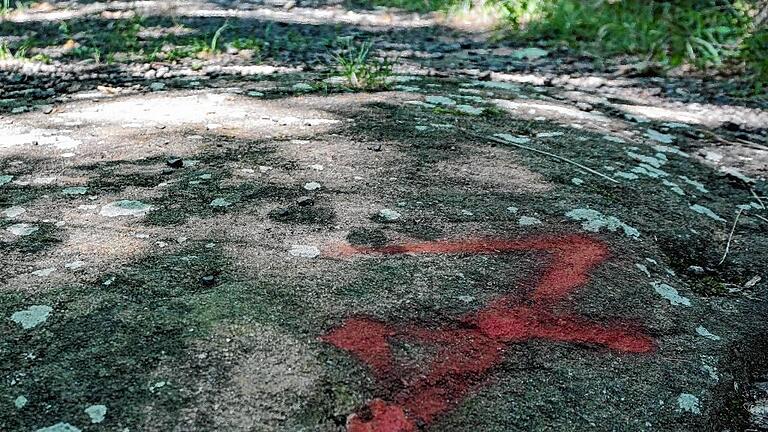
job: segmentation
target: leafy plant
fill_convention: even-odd
[[[446,10],[461,2],[463,0],[371,0],[349,0],[352,6],[361,7],[389,7],[402,9],[415,12],[426,12]]]
[[[29,56],[29,51],[31,46],[31,42],[27,41],[14,51],[10,47],[6,42],[0,42],[0,60],[34,61],[47,63],[51,58],[43,54],[37,54],[33,56]]]
[[[378,59],[373,59],[370,55],[373,44],[369,41],[363,42],[359,44],[355,44],[351,38],[346,38],[347,46],[335,54],[336,66],[341,75],[347,79],[349,85],[353,88],[371,90],[384,88],[388,85],[387,80],[392,74],[392,63],[386,60]]]
[[[753,7],[748,0],[683,0],[675,2],[634,0],[487,0],[496,2],[503,6],[511,26],[524,36],[533,39],[547,38],[570,47],[587,50],[602,55],[635,55],[655,60],[670,67],[688,63],[700,68],[713,67],[736,61],[745,61],[753,67],[759,67],[755,60],[768,57],[768,45],[759,46],[760,38],[753,37],[757,31],[750,16]],[[751,53],[746,58],[743,53]]]
[[[24,9],[27,5],[20,1],[15,1],[13,6],[11,4],[11,0],[3,0],[0,6],[0,16],[7,15],[15,9],[20,10]]]
[[[13,59],[14,57],[13,53],[8,46],[9,45],[5,42],[0,42],[0,60],[6,60]]]

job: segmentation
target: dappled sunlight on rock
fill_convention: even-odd
[[[228,128],[250,128],[262,130],[269,126],[316,126],[339,123],[337,119],[320,117],[320,113],[309,109],[303,112],[298,109],[282,109],[269,102],[256,101],[241,96],[210,93],[195,95],[182,94],[176,94],[134,97],[62,113],[59,117],[68,120],[77,120],[94,124],[115,124],[130,125],[136,122],[143,127],[147,127],[164,124],[169,126],[192,125],[205,126],[217,122],[226,122]]]
[[[336,6],[316,7],[293,7],[289,9],[274,7],[227,8],[210,1],[147,1],[134,2],[98,2],[87,5],[77,5],[77,8],[45,11],[33,11],[17,13],[5,18],[13,22],[60,21],[100,13],[109,19],[112,11],[136,11],[145,16],[156,14],[171,14],[182,17],[230,18],[251,19],[296,24],[325,24],[329,23],[353,25],[375,28],[404,28],[425,27],[437,24],[437,17],[427,17],[395,11],[355,11]],[[127,18],[123,14],[118,18]]]
[[[501,192],[524,193],[542,193],[551,189],[555,186],[546,180],[533,169],[527,167],[521,163],[516,165],[509,159],[515,157],[510,150],[496,148],[485,149],[472,151],[464,158],[448,162],[439,162],[435,167],[442,175],[455,181],[460,184],[466,182],[467,185],[484,185],[483,187]]]

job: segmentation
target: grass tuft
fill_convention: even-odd
[[[752,17],[756,13],[755,5],[745,0],[686,0],[675,2],[631,0],[493,0],[505,9],[509,24],[525,37],[532,39],[548,39],[569,47],[589,51],[602,56],[635,55],[672,67],[687,64],[703,69],[738,64],[746,67],[758,82],[768,79],[768,49],[766,29],[760,29]]]
[[[355,89],[370,90],[382,89],[388,87],[388,79],[392,74],[392,62],[382,59],[375,59],[371,57],[372,42],[368,41],[357,44],[350,38],[346,38],[346,47],[342,49],[334,56],[335,58],[337,69],[341,76],[345,77],[350,87]]]

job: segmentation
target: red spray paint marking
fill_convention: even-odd
[[[453,407],[474,388],[482,384],[490,369],[500,363],[507,344],[535,339],[599,345],[618,352],[647,353],[655,349],[652,339],[631,326],[618,323],[604,324],[591,322],[582,317],[558,312],[554,308],[574,290],[588,282],[590,271],[607,258],[609,252],[603,243],[585,236],[572,235],[563,237],[537,237],[519,240],[473,240],[456,242],[440,241],[371,248],[345,246],[334,252],[338,257],[365,254],[498,254],[519,251],[540,251],[550,254],[550,262],[536,282],[536,286],[527,299],[521,303],[510,296],[501,296],[479,311],[461,318],[462,328],[433,329],[416,326],[385,324],[369,318],[352,318],[322,338],[335,346],[348,351],[371,367],[374,374],[391,389],[390,402],[375,398],[363,412],[350,415],[347,424],[347,432],[415,432],[419,425],[428,425],[437,416]],[[414,375],[394,361],[390,339],[430,344],[439,349],[426,373]]]

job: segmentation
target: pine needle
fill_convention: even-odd
[[[620,182],[606,175],[572,160],[559,155],[542,150],[527,146],[510,142],[502,139],[490,136],[484,136],[464,130],[465,134],[478,138],[493,141],[502,144],[516,147],[544,155],[573,165],[583,170],[608,180],[615,183],[620,184]]]
[[[739,212],[738,212],[731,230],[728,238],[724,254],[723,256],[718,264],[718,266],[723,264],[729,252],[730,247],[731,243],[735,230],[736,226],[741,215],[743,211],[743,209],[739,209]]]

